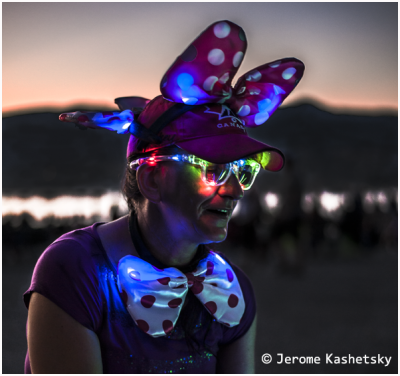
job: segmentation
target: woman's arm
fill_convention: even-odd
[[[28,349],[32,373],[103,373],[100,345],[96,334],[76,321],[64,311],[51,301],[38,293],[33,293],[30,300],[28,315]]]
[[[219,349],[218,355],[217,368],[217,373],[226,374],[236,373],[243,374],[254,374],[255,370],[255,364],[254,366],[255,356],[256,322],[257,318],[255,318],[250,328],[245,335],[236,341]]]

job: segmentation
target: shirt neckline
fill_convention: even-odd
[[[101,252],[102,252],[104,258],[109,268],[111,269],[115,276],[117,276],[117,271],[110,259],[103,245],[100,237],[97,231],[97,227],[100,225],[108,223],[106,222],[96,222],[91,226],[96,242],[97,242]]]

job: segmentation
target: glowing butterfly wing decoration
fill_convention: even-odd
[[[115,131],[119,134],[131,133],[130,132],[131,125],[134,123],[134,113],[130,110],[125,110],[121,112],[99,112],[95,113],[87,112],[80,112],[80,111],[69,113],[64,113],[59,116],[59,120],[66,122],[76,123],[87,128],[97,129],[99,128],[106,129],[111,131]]]

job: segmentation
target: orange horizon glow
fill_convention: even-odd
[[[5,106],[2,107],[2,116],[5,117],[23,114],[46,112],[62,112],[66,110],[72,111],[80,109],[92,110],[107,110],[118,111],[118,107],[113,100],[97,100],[77,99],[63,102],[59,101],[37,102],[24,104]],[[339,101],[323,102],[309,96],[286,100],[280,108],[296,106],[300,104],[310,104],[322,110],[333,113],[363,114],[367,115],[379,114],[393,116],[397,116],[398,110],[397,104],[390,106],[383,106],[361,103],[355,103],[352,105],[344,104]]]
[[[248,50],[233,83],[242,75],[256,67],[283,57],[293,56],[303,61],[306,67],[304,77],[282,106],[290,106],[300,102],[316,103],[332,112],[383,113],[398,113],[398,56],[397,3],[228,3],[128,3],[3,3],[2,88],[2,104],[3,116],[19,112],[36,112],[42,108],[54,108],[54,112],[76,106],[117,109],[113,98],[128,96],[139,96],[151,99],[160,94],[160,81],[167,69],[201,31],[217,20],[229,19],[243,27],[248,39]]]

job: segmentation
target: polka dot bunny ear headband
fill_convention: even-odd
[[[256,127],[264,123],[296,86],[302,77],[304,70],[304,64],[296,58],[287,58],[268,63],[251,70],[239,78],[234,88],[231,87],[232,80],[240,67],[246,51],[247,45],[246,37],[242,28],[229,21],[220,21],[211,25],[197,38],[190,45],[176,60],[163,77],[160,86],[162,95],[167,99],[177,103],[184,103],[190,105],[197,105],[209,103],[222,103],[228,105],[238,116],[246,127]]]
[[[284,166],[284,156],[278,149],[250,138],[247,134],[246,127],[257,127],[265,122],[297,85],[304,72],[304,63],[294,58],[285,58],[262,65],[241,76],[233,89],[231,83],[245,55],[247,44],[245,33],[241,27],[229,21],[218,21],[206,28],[175,61],[162,78],[160,88],[162,94],[151,100],[139,97],[123,97],[115,100],[122,112],[85,113],[79,112],[60,114],[60,120],[75,123],[86,128],[102,128],[123,133],[131,133],[126,155],[142,153],[175,144],[189,153],[214,163],[225,163],[251,156],[258,155],[262,168],[272,171],[278,171]]]

